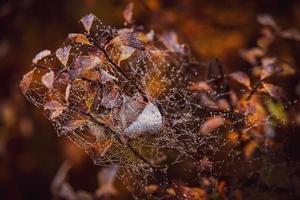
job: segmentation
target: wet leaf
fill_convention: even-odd
[[[230,74],[229,75],[230,79],[231,77],[232,79],[246,87],[246,88],[250,90],[251,88],[251,84],[250,79],[247,74],[243,73],[245,72],[237,71],[239,72],[234,72]]]
[[[40,52],[32,59],[32,63],[37,64],[39,60],[40,60],[45,57],[51,55],[51,51],[49,50],[44,50]]]
[[[95,150],[98,156],[103,157],[110,148],[112,146],[113,142],[114,141],[110,139],[108,140],[97,141],[95,144],[96,149]]]
[[[55,74],[53,70],[49,70],[51,71],[42,76],[41,81],[48,89],[52,89],[53,87],[54,80],[55,76]]]
[[[30,84],[31,84],[33,80],[33,76],[35,71],[35,68],[23,76],[23,78],[20,83],[20,87],[23,94],[26,94],[27,92],[30,88]]]
[[[128,46],[137,49],[141,50],[145,50],[145,47],[144,42],[143,42],[137,38],[136,34],[133,31],[133,29],[124,28],[119,30],[118,31],[118,36],[111,40],[106,46],[106,48],[111,45],[124,46]]]
[[[74,119],[67,121],[63,128],[63,133],[67,133],[75,130],[79,128],[88,123],[88,120],[84,118],[82,119],[78,118],[80,119]]]
[[[80,21],[83,25],[88,35],[89,33],[90,35],[90,30],[92,26],[93,22],[96,17],[92,14],[91,14],[84,16]]]
[[[118,64],[120,64],[120,62],[129,58],[135,51],[135,49],[129,46],[120,46],[120,48],[119,48],[121,52],[119,57]]]
[[[215,116],[217,117],[213,117],[209,119],[203,123],[200,129],[200,133],[207,134],[211,133],[212,132],[216,129],[223,125],[224,125],[225,121],[226,120],[222,117],[221,117]]]
[[[44,105],[44,109],[47,110],[49,110],[51,112],[50,117],[51,120],[53,120],[60,116],[66,108],[65,106],[64,106],[59,102],[55,100],[53,100],[48,102]]]
[[[68,34],[68,38],[77,43],[79,43],[87,45],[91,45],[91,44],[84,34],[73,33],[69,33],[71,34]]]
[[[69,46],[65,46],[56,50],[56,56],[64,66],[67,66],[67,63],[68,61],[71,48],[71,46],[67,45]]]
[[[188,87],[189,90],[196,91],[207,91],[211,90],[211,88],[208,83],[207,83],[203,81],[199,81],[201,82],[193,83],[189,86]]]
[[[69,101],[70,93],[71,89],[71,85],[69,82],[68,84],[65,91],[65,99],[68,104]]]

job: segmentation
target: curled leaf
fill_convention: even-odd
[[[44,109],[47,110],[49,110],[51,113],[49,118],[52,120],[53,120],[60,116],[66,108],[65,106],[64,106],[59,102],[55,100],[51,100],[53,101],[48,102],[44,105]]]
[[[90,45],[90,43],[86,36],[83,34],[74,33],[70,33],[69,35],[68,33],[68,38],[75,42],[83,44]]]
[[[246,87],[246,88],[250,90],[251,88],[251,84],[250,79],[247,74],[243,73],[245,72],[237,71],[239,72],[234,72],[230,74],[229,75],[230,79],[231,77],[232,79]]]
[[[200,128],[200,133],[207,134],[211,133],[212,132],[216,129],[223,125],[224,125],[225,121],[226,120],[222,117],[216,116],[218,117],[213,117],[204,122]]]
[[[45,57],[50,55],[51,53],[51,51],[49,50],[44,50],[40,52],[32,59],[32,63],[37,64],[38,61]]]

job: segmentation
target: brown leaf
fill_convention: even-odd
[[[270,45],[271,44],[272,44],[275,38],[274,34],[273,33],[270,29],[266,28],[265,28],[261,31],[263,35],[263,36],[257,40],[257,45],[262,48],[262,49],[266,51]]]
[[[249,142],[244,148],[244,154],[246,157],[247,158],[251,158],[253,155],[258,146],[257,142],[253,140]]]
[[[159,39],[168,50],[174,52],[180,53],[184,53],[183,47],[179,42],[177,34],[173,31],[169,31],[171,32],[164,32],[160,37],[159,35]]]
[[[71,48],[72,47],[68,45],[68,46],[63,47],[56,50],[56,56],[64,66],[66,66],[68,61]]]
[[[124,11],[123,12],[123,16],[126,22],[130,24],[134,23],[133,22],[133,18],[132,20],[133,14],[133,9],[134,5],[133,2],[130,2],[126,7]]]
[[[102,170],[98,172],[98,188],[96,191],[96,197],[102,197],[108,195],[113,195],[117,194],[117,191],[114,186],[113,183],[115,179],[116,174],[118,170],[118,165],[113,165],[111,166],[100,169]]]
[[[263,56],[264,56],[265,52],[262,49],[258,48],[252,48],[252,49],[240,51],[242,52],[240,54],[243,59],[253,65],[256,65],[257,63],[257,58],[259,58]]]
[[[231,77],[232,79],[246,87],[246,88],[250,90],[251,88],[251,84],[250,79],[247,74],[243,73],[245,72],[237,71],[239,72],[234,72],[230,74],[229,75],[230,79]]]
[[[280,33],[281,37],[288,39],[292,39],[298,41],[300,41],[300,33],[297,29],[293,28],[289,29],[286,30],[280,32],[282,33]]]
[[[185,186],[181,183],[180,182],[176,182],[174,181],[173,183],[176,194],[176,196],[180,197],[180,199],[189,200],[202,200],[206,199],[206,192],[202,189],[198,187],[189,187]]]
[[[20,87],[23,94],[26,94],[30,87],[30,83],[31,84],[33,80],[33,76],[35,71],[35,68],[23,76],[23,78],[20,83]]]
[[[261,73],[260,79],[262,80],[267,78],[275,74],[283,71],[282,68],[275,64],[267,64],[265,65],[264,65],[262,70]]]
[[[35,64],[37,64],[38,61],[45,57],[50,55],[51,53],[51,51],[49,50],[44,50],[40,52],[32,59],[32,62]]]
[[[51,100],[53,101],[48,102],[44,105],[44,109],[47,110],[49,110],[51,112],[50,117],[51,120],[53,120],[60,116],[66,108],[65,106],[64,106],[59,102],[55,100]]]
[[[266,91],[269,95],[275,99],[280,100],[283,96],[283,91],[281,87],[280,89],[280,87],[273,84],[267,83],[263,83],[263,86]]]
[[[107,47],[113,44],[115,45],[122,46],[127,46],[141,50],[145,50],[145,46],[143,41],[142,43],[141,39],[140,41],[134,32],[133,33],[133,29],[124,28],[119,30],[118,31],[118,36],[111,40],[106,46]]]
[[[53,70],[49,70],[51,71],[42,76],[41,81],[48,89],[52,89],[53,87],[54,80],[55,76],[55,74]]]
[[[71,89],[71,85],[69,82],[68,84],[65,91],[65,99],[67,103],[69,102],[69,98]]]
[[[88,120],[84,118],[82,119],[77,119],[69,120],[65,125],[63,128],[64,128],[64,132],[63,130],[64,133],[70,132],[77,129],[78,128],[79,128],[86,124],[88,121]]]
[[[77,43],[85,44],[87,45],[91,45],[91,44],[87,38],[84,34],[70,33],[69,35],[68,33],[68,38]]]
[[[196,91],[207,91],[211,90],[211,88],[207,83],[203,81],[200,81],[196,83],[193,83],[189,86],[188,87],[189,90]]]
[[[122,46],[124,45],[120,46],[120,48],[119,48],[121,52],[119,57],[118,64],[119,66],[120,64],[120,62],[127,59],[134,53],[135,49],[129,46]]]
[[[90,30],[92,26],[93,22],[96,17],[92,14],[90,14],[85,16],[79,21],[83,24],[83,25],[85,29],[87,32],[87,34],[90,34]]]
[[[204,122],[200,128],[200,133],[207,134],[211,133],[212,132],[216,129],[223,125],[224,125],[225,121],[226,120],[222,117],[218,116],[214,117],[213,117]]]
[[[59,190],[61,186],[65,181],[68,173],[71,168],[71,164],[69,162],[65,161],[59,168],[59,169],[56,174],[51,184],[51,188],[52,192],[54,195],[58,195],[59,194]]]
[[[95,147],[97,149],[93,149],[96,151],[97,155],[98,156],[103,157],[112,145],[113,144],[113,140],[109,139],[110,140],[106,140],[98,141],[96,142]]]
[[[279,30],[279,27],[275,21],[271,16],[266,14],[261,14],[263,15],[258,15],[257,18],[258,23],[259,23],[264,26],[269,26],[276,30]]]

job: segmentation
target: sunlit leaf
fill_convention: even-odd
[[[284,108],[284,105],[282,103],[278,102],[277,103],[273,101],[267,101],[267,104],[266,104],[271,115],[277,119],[280,123],[284,123],[287,122],[287,114]]]

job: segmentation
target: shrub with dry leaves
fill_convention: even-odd
[[[90,155],[95,164],[103,166],[119,166],[118,176],[137,199],[184,199],[188,200],[209,199],[240,199],[248,194],[248,180],[258,184],[254,189],[275,192],[286,189],[270,185],[264,180],[263,174],[274,154],[278,149],[275,128],[290,123],[286,112],[287,98],[280,87],[273,80],[286,74],[293,74],[295,70],[291,64],[270,53],[273,43],[277,40],[285,39],[300,40],[299,31],[292,29],[281,29],[269,15],[258,16],[258,21],[262,26],[262,36],[257,41],[257,47],[241,50],[241,57],[252,65],[250,72],[236,71],[225,74],[223,65],[217,58],[209,62],[200,60],[192,54],[188,45],[182,43],[174,31],[158,32],[133,24],[133,4],[129,4],[124,11],[125,27],[115,28],[105,25],[93,14],[86,15],[80,21],[83,33],[71,33],[60,47],[55,51],[46,50],[39,52],[32,61],[33,69],[24,76],[20,84],[23,94],[35,105],[43,110],[56,129],[59,136],[66,136]],[[58,187],[63,188],[62,197],[69,199],[76,199],[76,194],[68,183],[63,180],[70,166],[66,164],[58,171],[61,175],[56,178],[52,188],[56,196]],[[106,180],[99,175],[103,185],[94,195],[114,194],[112,187],[112,176]],[[113,177],[117,169],[113,167]],[[255,177],[256,172],[261,176]]]

